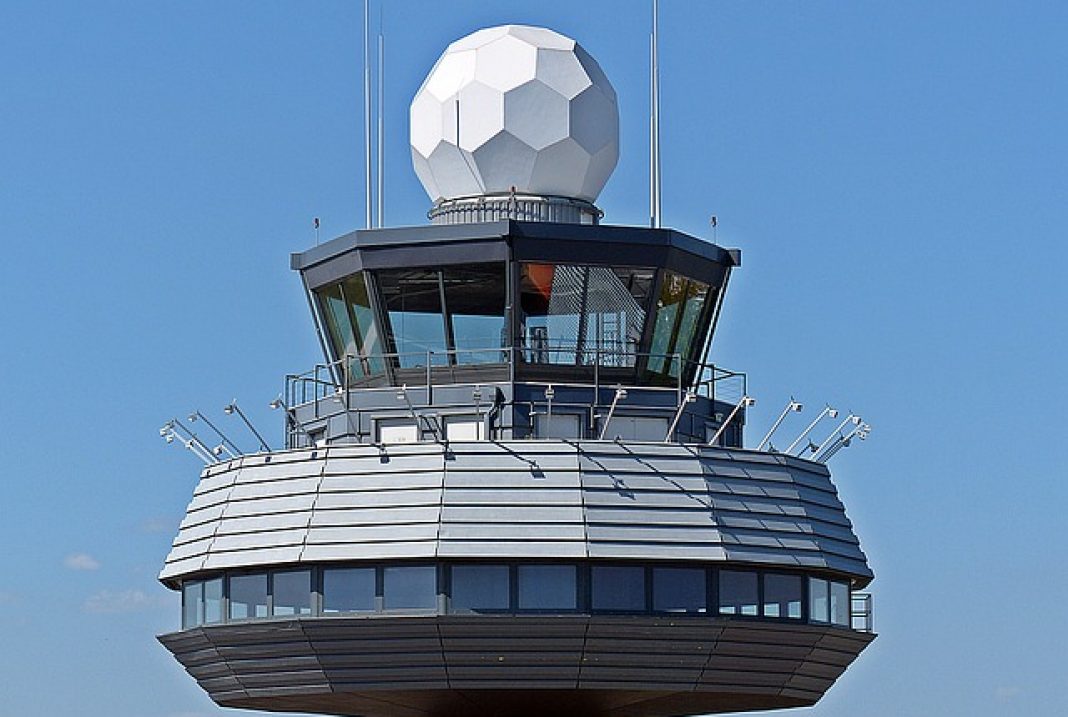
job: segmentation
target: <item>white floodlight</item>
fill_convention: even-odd
[[[692,389],[688,389],[678,407],[664,439],[663,443],[669,443],[672,436],[685,410],[686,405],[694,402],[698,399],[695,393]]]
[[[273,410],[280,408],[288,408],[283,400],[281,395],[277,397],[269,403],[269,408]]]
[[[750,407],[756,404],[755,399],[746,395],[742,397],[708,442],[708,445],[715,446],[717,442],[737,413],[744,407]]]
[[[769,444],[770,440],[772,436],[790,412],[801,412],[803,409],[803,404],[791,398],[789,402],[767,433],[755,449],[759,451],[764,449],[765,445]]]
[[[832,419],[838,416],[838,410],[827,405],[821,412],[805,429],[785,450],[784,453],[791,454],[794,448],[802,442],[820,421],[827,415]]]

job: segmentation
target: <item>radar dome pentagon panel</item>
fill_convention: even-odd
[[[479,30],[449,45],[415,96],[410,109],[410,141],[415,171],[433,201],[512,192],[577,199],[595,201],[619,159],[619,122],[616,92],[595,60],[573,40],[549,29],[514,25]]]

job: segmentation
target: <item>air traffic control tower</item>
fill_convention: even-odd
[[[311,372],[285,377],[285,448],[212,461],[203,472],[159,579],[182,595],[182,628],[158,638],[217,703],[227,707],[374,717],[569,715],[659,717],[814,705],[874,637],[862,590],[873,577],[821,455],[744,448],[745,376],[706,362],[727,281],[741,254],[674,230],[603,225],[595,202],[619,155],[616,92],[596,62],[573,41],[547,29],[507,26],[479,31],[448,46],[411,105],[411,146],[416,171],[434,201],[428,225],[353,232],[291,257],[304,285],[327,360]]]

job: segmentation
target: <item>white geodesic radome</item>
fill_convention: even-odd
[[[451,44],[436,63],[413,100],[410,110],[410,139],[414,168],[432,201],[511,192],[595,201],[617,163],[619,148],[619,122],[616,92],[596,61],[573,40],[546,28],[514,25],[482,29]]]

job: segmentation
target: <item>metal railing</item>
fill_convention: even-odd
[[[874,633],[874,604],[873,595],[866,593],[852,593],[850,600],[850,624],[852,629],[857,631],[869,633]]]
[[[552,383],[591,386],[597,389],[619,385],[675,389],[681,399],[687,391],[712,400],[734,403],[746,394],[746,374],[720,368],[710,363],[689,361],[678,354],[661,354],[600,347],[590,349],[549,342],[536,347],[517,347],[469,348],[440,351],[347,355],[336,361],[318,364],[306,373],[286,375],[285,400],[290,407],[324,399],[342,392],[345,388],[376,387],[404,384],[413,387],[476,382],[473,372],[460,377],[460,372],[498,367],[508,371],[498,379],[486,378],[483,383],[516,378],[516,372],[572,368],[576,374]],[[530,375],[531,379],[545,381],[545,377]]]

